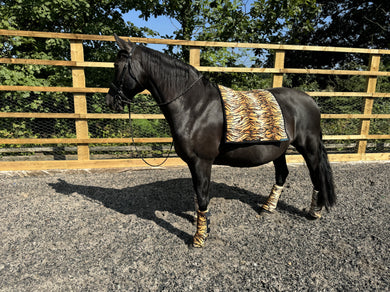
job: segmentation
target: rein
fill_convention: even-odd
[[[160,163],[155,165],[148,162],[143,155],[144,154],[141,154],[141,158],[144,163],[151,167],[159,167],[163,165],[168,159],[172,150],[173,146],[173,140],[172,140],[169,151],[167,155],[164,160]],[[136,152],[140,152],[138,149],[134,140],[134,135],[131,117],[131,106],[130,102],[128,106],[129,114],[129,121],[131,137],[133,146],[135,147]]]
[[[111,88],[113,88],[115,93],[114,98],[116,102],[120,102],[128,105],[129,115],[129,121],[132,143],[135,148],[136,152],[140,152],[139,151],[134,140],[134,135],[131,117],[131,105],[136,103],[145,105],[151,107],[159,106],[160,107],[168,105],[172,103],[190,91],[195,85],[199,81],[204,77],[201,74],[196,80],[192,82],[190,86],[181,93],[174,98],[165,102],[154,104],[147,104],[144,102],[136,102],[133,100],[128,98],[123,91],[124,80],[126,71],[127,71],[132,79],[139,85],[143,87],[137,79],[133,73],[131,69],[131,62],[133,54],[135,50],[138,46],[134,46],[130,52],[127,58],[126,63],[121,73],[120,78],[119,86],[116,86],[112,81]],[[173,146],[173,140],[172,142],[168,154],[162,162],[158,164],[154,165],[146,161],[145,157],[141,154],[141,158],[144,163],[152,167],[159,167],[163,165],[168,159],[172,150]]]

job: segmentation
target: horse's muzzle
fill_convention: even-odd
[[[110,91],[106,96],[106,103],[109,108],[115,111],[119,112],[123,111],[124,107],[123,106],[122,100],[117,98],[116,98],[115,94],[114,96],[110,94]]]

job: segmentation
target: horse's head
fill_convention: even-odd
[[[109,107],[117,111],[122,111],[125,104],[129,104],[135,95],[143,90],[144,88],[139,82],[137,78],[137,74],[140,70],[139,62],[135,61],[134,54],[138,46],[130,41],[127,42],[120,38],[115,33],[115,38],[120,50],[118,53],[115,63],[115,80],[111,84],[110,89],[106,97],[106,102]]]

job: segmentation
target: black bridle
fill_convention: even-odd
[[[114,101],[118,103],[124,103],[130,105],[132,100],[128,98],[123,91],[124,81],[127,70],[129,74],[132,79],[134,79],[137,84],[141,86],[141,84],[140,84],[135,76],[132,71],[131,66],[132,57],[137,46],[134,46],[127,57],[126,62],[122,70],[119,80],[119,85],[117,86],[113,81],[111,84],[111,88],[114,92],[113,97],[114,97]]]

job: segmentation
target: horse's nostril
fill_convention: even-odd
[[[110,107],[112,107],[113,103],[113,97],[109,94],[107,94],[106,97],[106,105]]]

